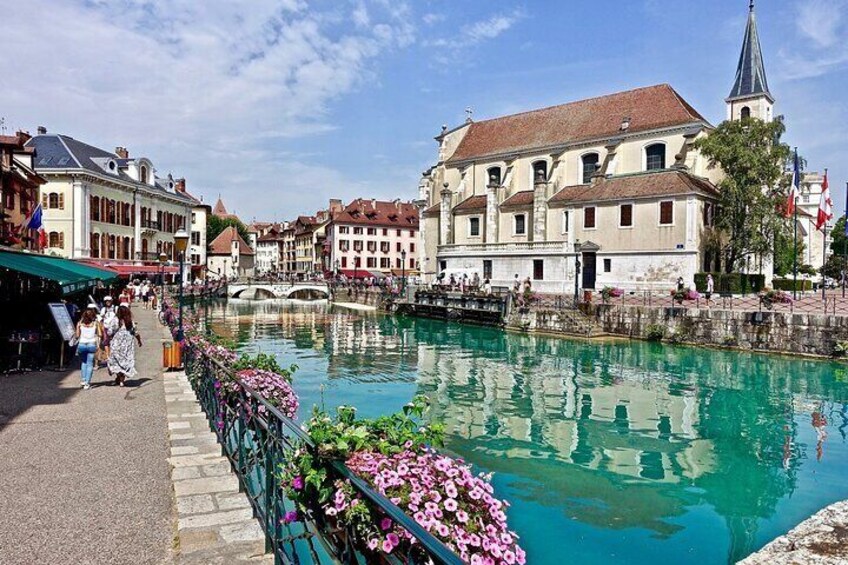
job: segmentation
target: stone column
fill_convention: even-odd
[[[139,259],[142,248],[141,225],[141,207],[138,195],[138,191],[136,190],[133,195],[134,211],[134,216],[133,220],[134,224],[134,238],[133,259]]]
[[[85,203],[86,192],[85,188],[81,180],[74,179],[72,186],[72,214],[73,218],[72,225],[72,242],[69,255],[70,258],[77,258],[86,257],[85,250],[86,246],[85,239],[87,235],[86,201]]]
[[[497,191],[499,187],[496,182],[496,177],[493,175],[487,187],[487,192],[485,226],[485,243],[498,243],[498,225],[499,219],[497,195]]]
[[[421,199],[414,201],[414,203],[418,211],[419,223],[418,231],[417,248],[419,271],[422,277],[425,275],[426,267],[426,262],[425,260],[427,255],[426,248],[426,226],[425,211],[427,210],[429,201],[428,199]]]
[[[547,186],[548,184],[543,172],[539,171],[534,183],[533,208],[533,237],[532,241],[546,241],[547,210]]]
[[[448,188],[449,184],[444,182],[442,191],[440,193],[441,198],[440,217],[440,245],[447,245],[452,243],[452,218],[451,201],[452,193]]]

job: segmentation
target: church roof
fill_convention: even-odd
[[[761,47],[758,34],[753,0],[751,0],[748,19],[734,84],[727,100],[741,99],[764,94],[772,98],[768,85],[765,71]]]
[[[244,255],[251,256],[255,254],[251,247],[240,235],[237,229],[233,226],[229,226],[222,231],[212,242],[209,246],[209,255],[230,255],[233,241],[238,241],[239,245],[239,251],[240,255]]]
[[[237,216],[228,212],[221,198],[220,195],[212,211],[213,215],[223,219],[231,219],[240,220]]]
[[[666,169],[666,170],[646,172],[604,178],[594,184],[585,184],[565,187],[551,197],[549,203],[571,204],[626,200],[631,199],[669,197],[695,194],[714,198],[718,196],[718,189],[709,181],[681,171]]]
[[[669,127],[708,122],[668,84],[661,84],[517,114],[472,123],[448,163],[522,152],[560,147],[577,142],[609,138],[622,135],[622,123],[628,122],[627,133],[647,131]]]

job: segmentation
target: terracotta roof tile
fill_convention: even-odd
[[[528,190],[526,191],[521,191],[514,194],[501,203],[501,207],[509,207],[532,206],[534,198],[534,190]]]
[[[254,251],[250,247],[248,243],[242,238],[235,227],[229,226],[220,233],[212,242],[209,246],[209,254],[231,254],[232,241],[238,241],[241,255],[254,255]]]
[[[487,203],[487,197],[484,195],[476,195],[468,198],[463,201],[454,208],[454,211],[466,211],[486,209]]]
[[[630,118],[629,133],[700,122],[707,124],[706,120],[669,85],[663,84],[613,94],[484,121],[473,123],[448,162],[455,162],[489,156],[513,153],[538,148],[554,147],[585,140],[611,137],[621,135],[620,127],[624,118]]]
[[[382,201],[359,198],[351,202],[340,212],[334,215],[333,222],[337,224],[350,224],[411,229],[419,229],[419,213],[417,205],[410,202],[392,201]]]
[[[718,189],[710,182],[681,171],[666,170],[658,172],[643,173],[606,178],[593,185],[589,184],[564,187],[549,199],[549,203],[579,203],[611,201],[638,198],[646,198],[692,194],[714,197],[718,195]]]
[[[441,203],[437,203],[432,206],[426,209],[424,212],[425,215],[434,215],[440,213],[441,209]]]

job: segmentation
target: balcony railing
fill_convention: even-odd
[[[489,254],[497,253],[502,254],[525,254],[529,252],[538,253],[574,253],[573,246],[566,242],[515,242],[513,243],[456,244],[446,245],[439,245],[438,252],[440,255]]]
[[[221,363],[188,346],[185,350],[186,371],[208,419],[209,423],[240,482],[266,535],[266,551],[273,553],[276,563],[336,563],[365,564],[371,562],[355,547],[353,532],[328,524],[321,513],[310,512],[302,521],[287,523],[283,519],[287,512],[295,510],[294,504],[286,498],[278,474],[279,465],[300,445],[315,451],[315,446],[307,434],[294,422],[246,385]],[[354,490],[414,536],[418,543],[412,546],[423,549],[429,563],[459,565],[462,561],[429,532],[390,501],[349,470],[342,460],[331,465],[331,473],[340,479],[349,481]],[[385,558],[386,563],[420,563],[420,556],[394,554]],[[232,394],[220,394],[223,380],[238,380],[241,390]]]

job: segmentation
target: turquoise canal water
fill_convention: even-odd
[[[314,404],[352,404],[366,417],[395,411],[420,392],[433,401],[432,417],[446,423],[449,449],[485,471],[494,471],[496,492],[513,502],[508,516],[532,564],[673,563],[723,564],[741,559],[828,504],[848,497],[848,368],[835,363],[624,341],[598,343],[510,334],[493,329],[379,315],[320,304],[234,301],[209,307],[209,320],[217,333],[236,338],[243,351],[275,353],[282,363],[300,365],[294,379],[305,416]]]

